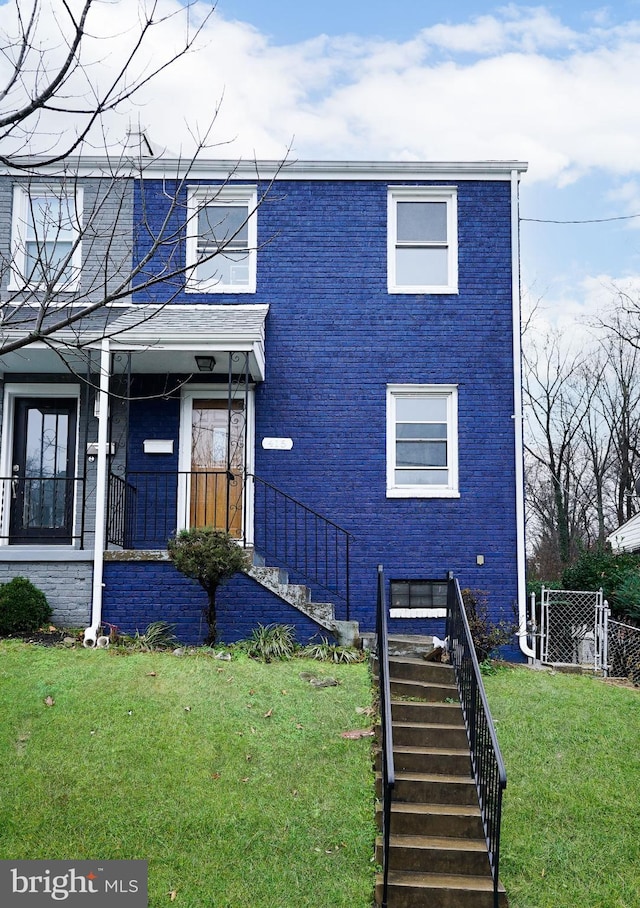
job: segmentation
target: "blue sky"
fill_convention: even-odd
[[[220,158],[298,159],[440,161],[521,160],[530,164],[520,192],[523,219],[576,220],[627,218],[587,224],[522,223],[522,261],[525,296],[540,300],[550,321],[561,327],[603,310],[621,288],[640,300],[640,216],[640,168],[640,0],[619,0],[613,5],[570,2],[527,4],[437,0],[315,0],[219,0],[214,14],[205,21],[197,50],[163,72],[137,98],[137,105],[109,126],[114,141],[126,133],[127,121],[138,120],[158,146],[187,156],[213,122],[205,155]],[[137,33],[139,0],[109,0],[92,8],[91,31],[113,39],[86,43],[84,54],[92,73],[115,70]],[[164,59],[181,41],[180,20],[174,17],[156,27],[145,51],[150,62]],[[182,0],[157,0],[159,16],[179,10]],[[192,12],[196,18],[211,9],[211,0],[198,0]]]

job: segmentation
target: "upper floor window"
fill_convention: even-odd
[[[457,387],[445,385],[390,385],[387,389],[387,497],[458,497],[457,416]]]
[[[455,188],[437,187],[401,187],[388,190],[388,291],[394,293],[457,293],[458,272],[457,225],[457,194]]]
[[[46,186],[35,184],[31,186],[14,186],[12,232],[12,258],[13,266],[9,285],[9,289],[51,289],[64,292],[76,290],[79,281],[81,265],[81,226],[79,213],[82,209],[82,188],[74,187],[71,191],[63,186]]]
[[[188,273],[187,290],[203,292],[256,292],[256,266],[257,220],[256,216],[257,194],[255,187],[226,187],[191,188],[188,199],[187,260]]]

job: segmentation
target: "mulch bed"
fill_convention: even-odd
[[[63,644],[66,638],[71,636],[69,632],[65,630],[51,626],[47,628],[41,628],[35,632],[23,633],[16,633],[5,635],[0,635],[0,639],[15,639],[32,644],[46,646],[58,646]]]

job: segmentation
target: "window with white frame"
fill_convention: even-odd
[[[12,228],[12,271],[8,289],[45,289],[67,292],[77,289],[81,267],[81,229],[82,191],[81,187],[49,186],[33,183],[31,186],[14,186]]]
[[[458,497],[457,416],[457,387],[450,385],[389,385],[387,389],[387,497]]]
[[[390,618],[410,618],[445,617],[447,608],[447,594],[448,586],[446,580],[390,580]]]
[[[399,187],[390,189],[388,195],[388,290],[392,293],[458,293],[457,208],[457,193],[455,187]]]
[[[255,187],[199,187],[190,189],[188,196],[187,263],[188,272],[187,291],[210,292],[256,292],[257,194]]]

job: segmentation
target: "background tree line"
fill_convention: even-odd
[[[571,338],[555,330],[538,328],[535,310],[523,330],[523,357],[525,460],[525,490],[527,514],[528,570],[529,579],[556,580],[588,550],[605,548],[607,536],[640,509],[640,431],[640,308],[621,294],[613,312],[590,330],[579,331]]]

